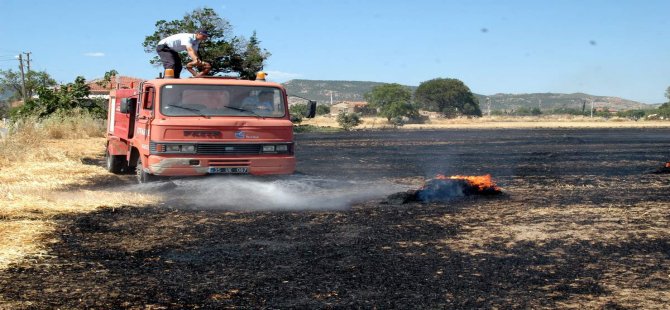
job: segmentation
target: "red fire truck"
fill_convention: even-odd
[[[193,176],[213,174],[248,174],[255,175],[292,174],[295,169],[293,126],[289,114],[286,90],[280,84],[263,81],[256,81],[219,77],[201,77],[184,79],[161,78],[142,82],[137,89],[115,89],[110,94],[107,133],[106,165],[109,172],[120,173],[135,170],[140,183],[148,182],[163,176]],[[308,117],[313,117],[316,103],[309,100]]]

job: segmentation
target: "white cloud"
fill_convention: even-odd
[[[302,77],[302,74],[277,71],[264,71],[268,74],[267,79],[273,81],[277,81],[282,82],[287,81],[293,79],[297,79]]]
[[[103,57],[106,55],[102,52],[88,52],[83,54],[83,55],[89,57]]]

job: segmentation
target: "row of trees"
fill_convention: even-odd
[[[421,83],[414,93],[407,87],[397,84],[385,84],[374,88],[364,96],[373,110],[371,114],[376,114],[386,118],[393,124],[403,125],[401,119],[420,120],[418,109],[434,112],[439,112],[449,118],[460,116],[483,116],[478,101],[474,95],[464,83],[456,79],[438,78]],[[670,101],[656,109],[620,111],[615,114],[610,113],[607,109],[596,111],[562,108],[549,111],[548,114],[561,114],[606,117],[614,116],[633,119],[650,118],[670,119]],[[523,107],[510,111],[492,110],[491,115],[535,116],[547,113],[536,107],[530,108]],[[666,98],[670,99],[670,86],[665,91]]]
[[[372,89],[365,97],[369,105],[377,110],[379,115],[393,121],[402,118],[413,120],[420,120],[419,109],[432,112],[437,112],[451,118],[463,115],[468,116],[482,116],[478,100],[466,85],[458,79],[444,78],[437,78],[428,81],[422,82],[414,92],[409,88],[396,83],[380,85]]]

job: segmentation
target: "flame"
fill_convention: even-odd
[[[447,180],[445,179],[463,180],[467,181],[471,186],[476,187],[480,191],[491,190],[498,191],[501,189],[493,182],[490,174],[479,176],[461,176],[463,175],[446,176],[439,173],[434,179],[440,179]]]
[[[665,164],[665,168],[670,168],[670,162],[666,162]]]

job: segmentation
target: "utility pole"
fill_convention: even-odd
[[[26,93],[25,76],[23,62],[22,54],[19,54],[18,57],[20,70],[21,74],[22,84],[22,96],[23,102],[25,105],[26,101]]]
[[[487,104],[488,114],[489,118],[491,115],[491,107],[490,98],[488,97],[486,97]]]
[[[31,85],[32,85],[31,80],[31,75],[32,77],[31,71],[30,60],[30,56],[31,52],[24,52],[25,56],[26,54],[27,72],[28,84]],[[28,95],[27,93],[28,98],[32,98],[32,91],[29,91]],[[33,87],[29,88],[32,89],[32,88]]]

